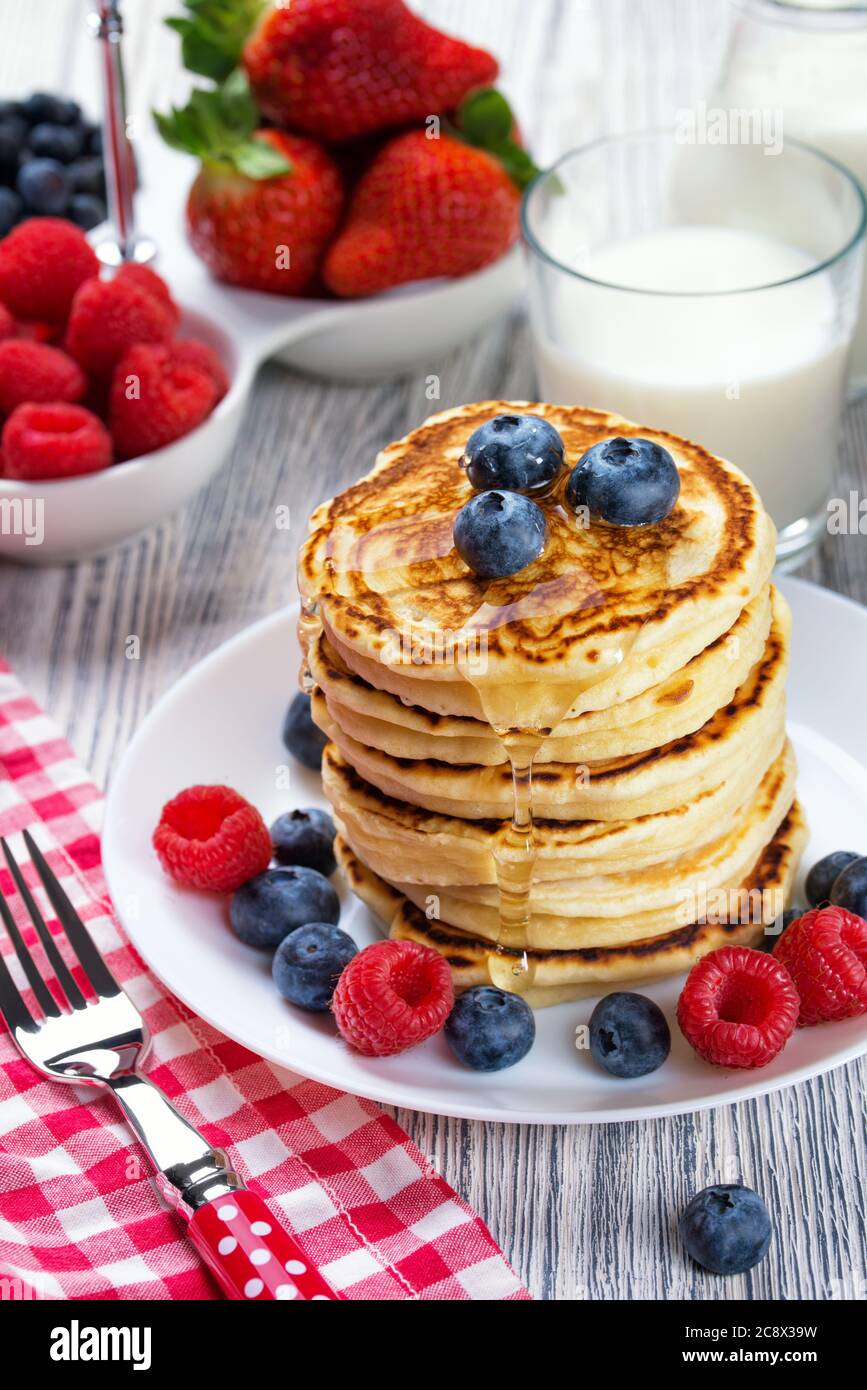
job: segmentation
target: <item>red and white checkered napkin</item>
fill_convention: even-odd
[[[148,1073],[213,1144],[230,1148],[239,1170],[269,1202],[333,1285],[351,1299],[516,1300],[530,1298],[480,1219],[440,1178],[394,1121],[373,1104],[274,1068],[201,1021],[165,991],[144,966],[113,919],[100,866],[98,836],[102,799],[51,722],[0,661],[0,835],[30,827],[116,976],[145,1016],[155,1040]],[[111,1099],[41,1078],[18,1053],[0,1022],[0,1275],[43,1297],[78,1298],[208,1299],[220,1296],[174,1217],[160,1205],[146,1165]],[[31,949],[37,944],[4,864],[0,882]],[[20,987],[24,979],[14,958],[10,966]],[[12,952],[4,931],[1,950]]]

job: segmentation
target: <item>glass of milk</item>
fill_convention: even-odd
[[[867,4],[836,0],[731,0],[734,17],[723,67],[708,107],[732,110],[773,112],[787,136],[803,139],[841,162],[867,187]],[[850,366],[850,390],[856,395],[867,391],[867,284],[865,280]]]
[[[684,435],[740,466],[755,482],[779,530],[778,558],[792,568],[824,531],[860,289],[867,205],[857,180],[828,157],[791,140],[743,140],[743,130],[710,144],[702,128],[686,125],[679,129],[611,137],[572,152],[536,180],[525,196],[523,218],[530,268],[530,309],[541,396],[550,402],[604,408],[649,426]]]

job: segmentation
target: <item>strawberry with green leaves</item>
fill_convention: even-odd
[[[155,117],[162,136],[170,145],[200,158],[201,168],[187,199],[187,226],[190,243],[217,279],[247,288],[289,295],[303,295],[315,285],[324,255],[339,225],[344,199],[341,175],[330,154],[314,140],[270,129],[257,129],[258,114],[242,73],[235,72],[218,89],[195,91],[186,107]]]
[[[421,20],[400,0],[293,0],[289,3],[266,5],[260,0],[185,0],[189,16],[168,22],[181,34],[186,66],[220,83],[238,62],[242,62],[259,109],[276,124],[333,143],[425,121],[429,115],[453,111],[470,90],[493,81],[499,65],[489,53],[443,33]]]
[[[436,139],[426,130],[410,130],[390,140],[376,156],[354,191],[344,226],[326,256],[323,275],[327,287],[341,297],[356,297],[378,293],[403,283],[441,277],[457,277],[481,269],[505,253],[518,237],[521,190],[537,172],[528,154],[515,142],[513,116],[505,99],[491,88],[472,94],[458,112],[454,127],[444,123]]]

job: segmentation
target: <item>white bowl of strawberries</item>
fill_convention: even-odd
[[[290,5],[241,4],[228,33],[222,0],[185,0],[189,16],[167,21],[182,34],[185,64],[213,85],[195,88],[185,107],[155,116],[165,144],[199,161],[184,209],[187,242],[212,278],[212,296],[224,294],[217,282],[280,299],[287,305],[288,333],[274,350],[293,366],[338,379],[366,379],[413,370],[463,342],[509,306],[520,288],[519,215],[522,190],[536,173],[505,97],[491,86],[499,67],[493,55],[427,25],[400,0],[300,0]],[[158,239],[180,263],[176,224],[163,222]],[[159,185],[171,180],[171,171],[162,164]],[[148,209],[149,228],[161,210]]]

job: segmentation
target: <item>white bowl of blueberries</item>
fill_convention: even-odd
[[[0,237],[4,236],[19,222],[29,216],[64,216],[88,232],[105,220],[107,211],[105,181],[100,125],[87,119],[78,103],[67,97],[44,92],[35,92],[21,100],[0,100]]]

